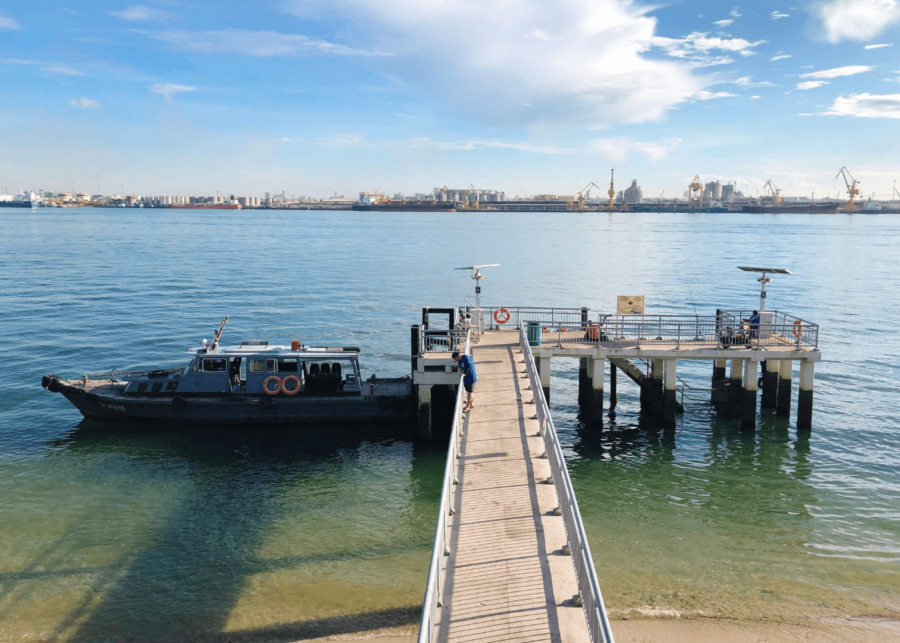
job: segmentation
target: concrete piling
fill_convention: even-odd
[[[744,379],[742,396],[741,415],[741,426],[743,430],[754,430],[756,425],[757,399],[759,362],[749,359],[744,360]]]
[[[763,384],[761,400],[761,408],[775,408],[777,399],[778,389],[778,369],[779,365],[777,360],[766,360],[763,375]]]
[[[614,409],[616,405],[617,399],[617,367],[610,361],[610,410]]]
[[[711,402],[715,404],[722,404],[727,401],[726,390],[726,370],[727,360],[724,358],[719,358],[714,361],[711,390]]]
[[[590,360],[587,358],[579,358],[578,398],[579,406],[585,406],[589,404],[591,393],[591,383]]]
[[[813,395],[814,369],[814,362],[807,360],[800,360],[800,369],[797,418],[797,426],[798,430],[802,430],[811,429],[812,423]]]
[[[744,364],[745,359],[732,359],[728,388],[727,415],[731,417],[741,417],[742,413],[742,397],[743,399],[742,387]]]
[[[602,424],[603,418],[603,408],[605,364],[605,359],[592,359],[589,361],[591,380],[591,389],[589,395],[589,406],[591,423],[596,424]]]
[[[676,390],[677,384],[676,359],[664,359],[664,386],[662,402],[662,414],[664,423],[668,426],[674,426],[677,414],[677,407]]]
[[[649,398],[649,407],[651,412],[657,415],[662,415],[663,411],[663,387],[664,365],[664,359],[653,358],[651,361],[651,372]]]
[[[417,413],[418,427],[418,439],[428,441],[432,440],[432,385],[418,385]]]
[[[548,404],[550,400],[550,381],[551,357],[535,356],[536,365],[539,372],[541,386],[543,390],[544,396]]]
[[[789,359],[778,360],[779,376],[778,391],[776,403],[776,413],[780,416],[789,417],[790,415],[792,380],[792,368],[793,362]]]

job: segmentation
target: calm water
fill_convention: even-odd
[[[554,361],[552,400],[610,611],[782,619],[860,615],[900,616],[900,500],[897,321],[900,317],[900,219],[888,216],[411,214],[74,210],[3,211],[0,241],[0,383],[0,640],[215,640],[223,631],[280,640],[415,623],[424,585],[443,465],[442,451],[368,433],[160,431],[126,434],[83,423],[73,406],[38,385],[44,372],[73,376],[110,369],[184,364],[184,349],[208,337],[224,315],[232,317],[224,339],[302,340],[312,344],[346,343],[363,347],[364,373],[407,374],[408,331],[423,305],[452,305],[472,297],[472,281],[455,266],[498,262],[484,280],[485,301],[492,304],[582,306],[609,312],[617,294],[645,294],[649,312],[711,312],[717,307],[754,307],[759,286],[735,265],[774,264],[796,272],[770,284],[769,306],[820,322],[824,360],[817,368],[813,432],[798,437],[793,421],[761,413],[756,435],[744,437],[735,423],[718,420],[700,392],[671,433],[641,427],[635,389],[620,377],[618,412],[601,431],[580,427],[575,416],[577,362]],[[680,375],[699,387],[708,386],[710,365],[682,365]]]

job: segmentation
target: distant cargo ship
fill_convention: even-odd
[[[35,208],[41,206],[41,200],[39,196],[32,192],[13,195],[0,195],[0,207],[9,208]]]
[[[355,211],[395,211],[428,212],[456,212],[456,203],[443,203],[435,201],[427,201],[387,200],[381,199],[374,201],[366,194],[361,194],[359,200],[350,207]]]
[[[234,210],[243,208],[240,204],[194,204],[188,205],[170,204],[168,208],[185,209],[204,209],[227,210]]]
[[[742,206],[739,211],[745,213],[757,213],[786,214],[792,213],[803,214],[833,214],[838,212],[839,204],[835,202],[824,202],[822,203],[796,204],[782,204],[752,205]]]

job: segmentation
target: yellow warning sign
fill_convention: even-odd
[[[644,296],[617,296],[617,314],[624,315],[634,314],[643,315],[644,313]]]

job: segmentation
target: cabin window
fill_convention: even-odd
[[[276,372],[276,359],[249,359],[249,372],[254,373],[261,373],[267,371],[272,372]]]
[[[137,388],[137,392],[139,393],[143,393],[147,391],[148,386],[149,382],[142,382],[138,384]]]
[[[151,391],[153,393],[158,393],[162,390],[163,384],[162,382],[156,382],[152,384]]]
[[[278,372],[296,373],[299,372],[299,364],[298,360],[294,359],[284,359],[282,360],[278,360],[277,367]]]
[[[175,391],[177,390],[179,383],[180,382],[174,381],[170,382],[166,385],[166,391],[170,392]]]
[[[227,362],[226,358],[204,358],[201,362],[201,369],[205,372],[226,372],[227,368]]]

